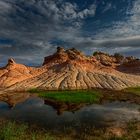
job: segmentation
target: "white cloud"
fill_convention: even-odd
[[[97,35],[93,36],[94,40],[93,41],[92,36],[90,40],[88,39],[86,42],[86,38],[83,44],[84,44],[93,50],[95,49],[102,50],[110,52],[113,52],[118,51],[123,53],[137,55],[135,56],[140,57],[140,18],[140,2],[139,0],[135,0],[133,3],[133,5],[132,9],[128,8],[129,10],[130,11],[126,11],[127,16],[128,14],[127,18],[122,21],[114,22],[114,25],[109,27],[109,28],[100,29],[100,31],[95,34]],[[109,8],[111,6],[110,4]],[[82,44],[81,42],[80,45]]]
[[[85,9],[77,14],[77,18],[78,17],[82,19],[88,16],[94,16],[96,12],[96,6],[97,5],[93,4],[88,8],[90,9]]]
[[[126,11],[126,14],[131,16],[129,16],[122,21],[115,22],[114,25],[109,28],[105,29],[104,29],[99,33],[98,33],[96,37],[99,38],[111,38],[130,37],[140,35],[140,19],[139,21],[140,17],[140,2],[139,0],[135,0],[134,5],[133,3],[133,8],[128,11]]]

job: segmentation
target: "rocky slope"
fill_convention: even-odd
[[[6,88],[10,90],[27,90],[33,88],[38,88],[48,90],[56,90],[61,89],[59,90],[70,89],[84,89],[99,88],[103,88],[119,90],[124,88],[136,86],[140,86],[140,68],[139,70],[140,65],[139,61],[134,58],[130,61],[138,61],[137,64],[133,63],[129,66],[129,60],[126,58],[118,56],[119,55],[112,56],[102,53],[97,53],[92,56],[87,57],[82,53],[74,48],[66,50],[62,48],[58,47],[57,52],[50,56],[45,57],[44,62],[42,67],[36,68],[28,67],[20,64],[16,64],[11,58],[6,67],[0,69],[0,88]],[[135,69],[133,71],[133,65],[135,65]],[[128,64],[126,69],[126,63]],[[126,71],[127,68],[127,73]]]
[[[17,64],[12,58],[8,60],[8,64],[4,67],[0,69],[0,88],[5,88],[10,86],[18,82],[20,82],[24,80],[38,75],[43,72],[43,69],[37,68],[28,67],[24,65],[20,64]]]

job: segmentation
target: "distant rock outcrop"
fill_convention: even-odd
[[[58,47],[56,52],[52,55],[45,57],[44,62],[42,66],[38,68],[28,67],[24,65],[18,64],[12,59],[9,59],[8,63],[6,67],[0,69],[0,87],[5,87],[11,90],[27,90],[33,88],[38,88],[48,90],[52,90],[81,89],[102,88],[119,90],[124,88],[136,86],[140,86],[140,71],[139,67],[140,65],[139,61],[134,58],[129,59],[118,54],[113,55],[109,55],[104,53],[99,52],[94,54],[94,56],[86,56],[81,52],[74,48],[66,50],[64,48]],[[137,76],[136,73],[134,73],[137,72]],[[135,69],[134,67],[135,64]],[[131,66],[131,71],[130,69]]]
[[[138,75],[140,75],[140,59],[134,59],[130,58],[132,59],[127,59],[123,64],[119,65],[117,69],[120,71],[128,73],[134,73]]]
[[[112,66],[112,67],[120,65],[122,62],[123,64],[124,58],[125,60],[124,56],[121,55],[117,53],[113,55],[110,55],[106,53],[102,52],[95,52],[93,55],[102,65],[107,66]]]

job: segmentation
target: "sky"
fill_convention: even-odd
[[[55,52],[58,46],[62,46],[67,49],[74,47],[82,51],[86,54],[89,55],[96,51],[104,51],[112,54],[117,52],[126,55],[132,55],[140,58],[140,0],[0,0],[0,65],[5,65],[8,58],[12,57],[19,63],[37,66],[42,64],[44,57],[51,54]]]

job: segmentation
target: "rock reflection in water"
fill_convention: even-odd
[[[140,106],[135,104],[131,104],[126,102],[117,102],[107,103],[102,105],[92,104],[94,105],[89,105],[87,106],[83,104],[79,105],[71,104],[57,104],[59,103],[54,104],[51,102],[45,100],[45,101],[37,97],[31,97],[24,102],[16,104],[11,110],[6,103],[2,102],[0,102],[0,118],[4,118],[26,122],[33,124],[38,124],[47,128],[56,129],[60,129],[66,127],[80,128],[84,126],[88,127],[93,126],[114,125],[120,125],[132,119],[135,119],[140,120],[140,114],[139,110]],[[18,100],[14,100],[18,102],[20,101]]]
[[[13,93],[6,93],[0,96],[0,101],[2,101],[8,103],[9,107],[12,108],[15,106],[16,106],[16,104],[26,101],[30,96],[30,94],[28,93],[24,93],[26,92],[21,93],[15,92],[16,93],[11,92]]]
[[[83,103],[78,104],[74,103],[69,103],[59,102],[52,100],[45,99],[44,101],[46,105],[52,106],[57,112],[57,115],[61,115],[64,113],[62,112],[68,111],[73,112],[73,113],[80,109],[81,108],[88,105],[89,104]]]

